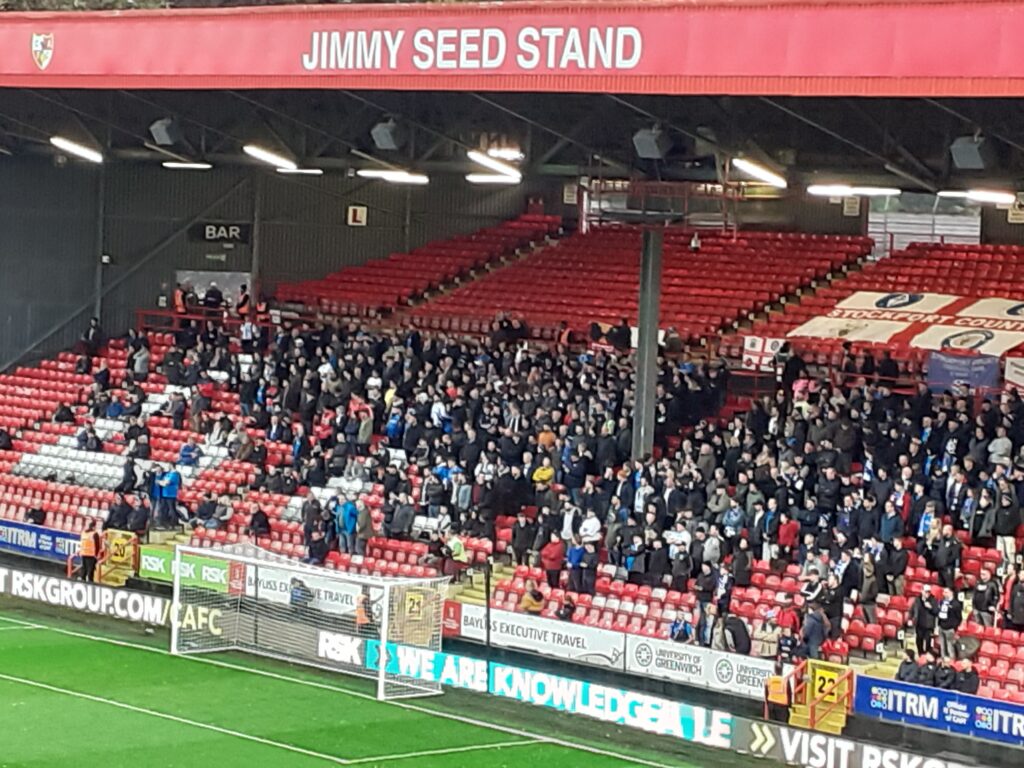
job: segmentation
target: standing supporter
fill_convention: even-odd
[[[935,629],[938,607],[934,597],[929,591],[917,597],[911,607],[908,619],[908,625],[912,627],[915,632],[917,653],[922,656],[931,650],[933,636]]]
[[[558,588],[562,568],[565,562],[566,551],[564,543],[558,533],[553,531],[550,536],[549,541],[540,550],[540,557],[541,567],[546,573],[548,585],[552,588]]]
[[[1015,576],[1009,580],[1005,594],[1004,602],[1008,627],[1018,631],[1024,631],[1024,567],[1017,570]]]
[[[178,497],[181,485],[181,474],[173,467],[169,467],[164,471],[158,467],[154,469],[159,473],[155,478],[154,496],[158,501],[158,505],[155,511],[158,526],[167,529],[171,528],[179,522],[178,503]]]
[[[782,632],[775,620],[775,611],[770,611],[761,625],[754,630],[753,639],[753,655],[763,658],[774,659],[779,656],[779,642]]]
[[[959,568],[962,546],[953,533],[953,526],[945,525],[942,529],[941,536],[933,542],[929,549],[933,570],[938,571],[938,580],[940,585],[947,588],[953,588],[956,574]]]
[[[357,513],[355,529],[355,554],[361,555],[365,555],[368,541],[374,534],[374,527],[370,510],[362,499],[355,502]]]
[[[985,567],[981,572],[977,583],[974,588],[971,604],[973,620],[985,627],[994,627],[996,614],[1001,596],[1001,592],[998,583],[993,580],[991,571]]]
[[[695,587],[697,602],[702,612],[706,612],[707,606],[711,604],[714,596],[717,584],[717,580],[708,562],[703,562],[700,566],[700,570],[696,578]]]
[[[751,583],[752,561],[748,545],[748,540],[745,538],[739,540],[738,548],[733,557],[732,564],[732,573],[735,586],[744,588],[749,587]]]
[[[590,595],[594,595],[596,591],[597,570],[599,565],[599,557],[597,553],[595,543],[591,541],[584,542],[584,553],[580,564],[581,574],[581,592]]]
[[[862,608],[866,623],[871,624],[877,624],[876,603],[879,592],[875,563],[872,555],[866,554],[862,559],[860,584],[858,590],[858,601]]]
[[[568,584],[568,590],[574,592],[579,593],[583,592],[583,571],[582,564],[585,552],[581,539],[577,534],[571,537],[571,543],[566,552],[566,564],[569,573]]]
[[[821,659],[821,647],[831,632],[830,623],[824,613],[821,605],[817,603],[810,603],[801,633],[801,644],[795,649],[795,655],[802,658]]]
[[[908,552],[904,549],[902,539],[897,538],[893,542],[892,549],[887,552],[883,553],[884,573],[885,583],[888,594],[898,596],[903,596],[905,588],[905,575],[908,564]]]
[[[997,547],[1005,563],[1013,563],[1016,556],[1016,532],[1022,522],[1018,497],[1004,478],[1000,484],[997,507],[993,527]]]
[[[722,563],[719,568],[714,590],[714,601],[720,615],[724,615],[728,612],[734,585],[734,579],[727,564]]]
[[[524,511],[520,510],[517,515],[517,519],[512,529],[512,547],[516,565],[528,565],[531,551],[537,535],[537,527],[533,522],[529,521]]]

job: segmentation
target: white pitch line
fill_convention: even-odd
[[[544,742],[536,740],[525,741],[503,742],[447,748],[369,757],[350,759],[346,762],[351,765],[381,762],[388,762],[430,756],[435,756],[493,749],[497,749],[539,744]]]
[[[31,626],[0,626],[0,632],[5,631],[27,631],[34,630],[47,629],[46,627],[30,625]]]
[[[306,749],[292,745],[213,725],[133,705],[107,698],[55,686],[31,680],[0,673],[0,680],[6,681],[118,708],[137,713],[146,715],[240,739],[280,749],[340,765],[348,765],[349,761],[339,757]]]
[[[374,696],[342,687],[259,669],[242,666],[200,656],[174,656],[181,659],[297,684],[343,694],[396,707],[516,736],[580,751],[621,760],[629,764],[645,766],[649,768],[677,768],[673,765],[658,762],[553,737],[539,736],[524,730],[419,706],[399,701],[381,701]],[[83,633],[43,624],[33,625],[16,619],[6,618],[10,622],[41,627],[56,633],[87,640],[164,655],[173,655],[168,651],[158,648],[102,636]]]

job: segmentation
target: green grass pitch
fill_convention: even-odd
[[[613,766],[648,766],[652,768],[696,768],[750,765],[751,759],[466,692],[453,691],[439,697],[395,703],[376,702],[372,682],[235,654],[177,658],[166,653],[166,635],[145,636],[136,628],[35,611],[14,600],[0,604],[0,768],[41,768],[62,765],[99,766],[103,768],[219,768],[265,766],[284,768],[345,765],[391,768],[440,768],[482,766],[489,768],[606,768]]]

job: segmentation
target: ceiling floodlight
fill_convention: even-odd
[[[322,176],[324,173],[323,169],[315,168],[277,168],[276,171],[281,174],[296,175]]]
[[[951,199],[965,199],[973,202],[1006,205],[1016,202],[1016,196],[1014,193],[994,190],[979,190],[943,190],[937,193],[937,197]]]
[[[881,197],[898,196],[903,192],[897,188],[861,186],[853,186],[835,184],[831,185],[811,185],[807,187],[807,193],[813,196],[832,197]]]
[[[256,159],[271,165],[277,168],[283,168],[291,170],[297,170],[297,164],[292,160],[282,155],[256,145],[248,144],[243,147],[243,151],[250,156]]]
[[[425,185],[429,183],[429,177],[422,174],[413,173],[403,170],[381,169],[361,169],[357,171],[357,175],[363,178],[380,179],[391,183],[419,185]]]
[[[166,169],[177,170],[199,170],[203,171],[213,169],[212,164],[204,162],[178,161],[166,161],[162,163],[162,167]]]
[[[513,185],[521,183],[522,178],[520,174],[511,175],[507,174],[491,174],[475,173],[465,175],[466,181],[473,184]]]
[[[787,188],[787,181],[780,175],[759,164],[753,162],[745,158],[733,158],[732,161],[733,166],[748,175],[758,180],[775,187],[780,188]]]
[[[50,143],[62,151],[93,163],[102,164],[104,161],[103,155],[97,150],[61,136],[54,136],[50,138]]]
[[[507,146],[505,147],[494,147],[488,148],[487,155],[492,158],[499,160],[511,162],[518,162],[524,159],[524,153],[517,147]]]
[[[512,177],[521,176],[519,170],[511,165],[477,150],[471,150],[467,152],[467,157],[474,162],[483,166],[497,173]]]

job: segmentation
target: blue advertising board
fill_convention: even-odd
[[[853,710],[860,715],[1013,744],[1017,746],[1024,742],[1024,706],[923,686],[873,678],[865,676],[858,676]]]
[[[642,693],[492,662],[490,666],[489,692],[493,695],[573,714],[582,715],[605,722],[721,748],[730,748],[732,739],[733,718],[730,714]]]
[[[486,661],[463,656],[389,642],[386,646],[387,650],[385,669],[387,674],[486,693],[488,689],[488,666]],[[381,642],[376,640],[368,640],[366,644],[366,669],[374,671],[380,670]]]
[[[0,550],[33,557],[65,562],[68,556],[78,552],[80,537],[76,534],[24,523],[0,519]]]
[[[386,643],[385,669],[389,674],[482,692],[571,714],[582,715],[606,722],[721,748],[731,748],[734,720],[732,714],[637,692],[474,658],[391,643]],[[367,640],[365,662],[366,668],[375,671],[380,669],[382,643]]]

